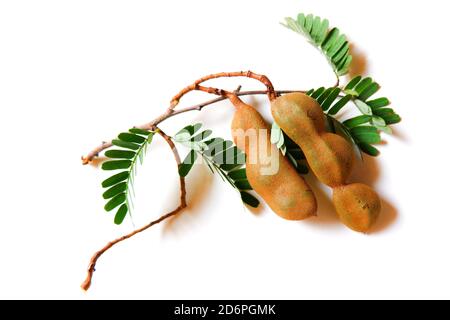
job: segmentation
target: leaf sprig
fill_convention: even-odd
[[[219,138],[209,138],[212,133],[212,130],[205,130],[199,133],[198,132],[203,125],[199,123],[187,126],[178,132],[174,137],[175,141],[189,148],[189,152],[179,167],[179,175],[183,177],[187,176],[199,156],[201,156],[213,174],[217,173],[223,180],[227,182],[240,193],[241,198],[243,202],[252,207],[258,207],[260,201],[247,191],[252,190],[247,178],[245,168],[245,154],[234,145],[232,141]]]
[[[124,170],[113,175],[102,182],[102,187],[107,189],[103,194],[103,198],[109,200],[104,208],[107,212],[111,211],[117,207],[119,207],[115,215],[114,222],[118,225],[122,223],[128,212],[131,214],[132,203],[132,196],[134,196],[133,182],[134,178],[137,173],[137,166],[138,162],[142,165],[144,157],[147,151],[148,146],[152,140],[154,132],[136,128],[132,128],[127,132],[120,133],[117,139],[113,140],[112,144],[121,149],[112,149],[105,152],[105,156],[113,160],[102,163],[102,170]]]
[[[296,19],[289,17],[285,18],[284,26],[306,37],[310,43],[316,47],[325,55],[337,76],[345,75],[348,71],[352,58],[350,54],[350,47],[345,35],[342,34],[338,28],[333,28],[329,31],[329,21],[313,15],[311,14],[306,15],[303,13],[299,13]]]

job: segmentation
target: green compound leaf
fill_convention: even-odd
[[[112,144],[123,149],[115,149],[106,151],[105,156],[111,159],[122,159],[120,160],[113,160],[102,163],[102,170],[124,170],[111,176],[102,182],[102,187],[107,189],[103,194],[103,198],[110,199],[105,206],[105,211],[110,211],[121,205],[116,213],[114,221],[117,224],[121,224],[128,212],[131,214],[130,209],[130,205],[132,205],[133,183],[137,168],[138,161],[142,164],[144,156],[147,150],[147,146],[153,140],[154,132],[136,128],[132,128],[126,132],[120,133],[117,139],[113,140]]]
[[[175,135],[179,137],[175,141],[189,148],[190,150],[184,160],[179,166],[178,172],[181,177],[185,177],[189,174],[196,159],[201,156],[204,161],[213,174],[217,173],[220,177],[234,188],[241,193],[241,197],[245,204],[256,206],[260,203],[256,198],[249,193],[245,191],[252,190],[251,186],[247,180],[245,168],[242,167],[245,165],[245,154],[234,145],[232,141],[219,138],[210,138],[212,131],[207,129],[198,134],[196,134],[203,125],[200,124],[186,126]],[[244,191],[246,195],[242,196]],[[244,201],[248,199],[249,203]]]
[[[338,28],[333,28],[329,31],[329,23],[327,19],[322,19],[311,14],[307,15],[300,13],[296,19],[289,17],[285,18],[284,26],[304,36],[309,42],[320,50],[328,60],[333,69],[334,72],[339,76],[345,75],[348,71],[352,58],[349,51],[349,44],[345,36],[341,34]]]

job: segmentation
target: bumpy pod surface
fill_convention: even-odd
[[[291,164],[279,151],[276,147],[270,143],[270,128],[259,113],[251,106],[244,103],[237,96],[230,96],[230,100],[236,108],[232,123],[232,132],[234,141],[238,147],[246,153],[246,172],[248,181],[256,193],[260,195],[273,211],[281,217],[288,220],[301,220],[316,215],[317,205],[315,197],[311,189]],[[278,162],[275,166],[273,161]]]
[[[367,232],[376,220],[381,209],[379,197],[370,187],[359,183],[347,185],[346,182],[352,170],[354,155],[351,145],[342,137],[325,131],[325,115],[316,100],[302,93],[290,93],[273,100],[271,110],[275,121],[290,138],[301,147],[312,171],[321,182],[333,188],[333,202],[339,217],[344,224],[355,231]]]

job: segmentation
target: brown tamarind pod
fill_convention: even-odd
[[[246,173],[248,181],[256,193],[260,195],[273,211],[281,217],[288,220],[301,220],[316,215],[317,205],[315,197],[311,189],[291,164],[270,141],[270,128],[259,113],[251,106],[246,104],[235,95],[231,95],[227,98],[232,102],[236,109],[232,122],[232,132],[234,141],[238,147],[246,153]]]
[[[346,181],[351,173],[354,157],[352,146],[341,136],[325,131],[325,115],[316,100],[302,93],[291,93],[277,98],[272,103],[271,110],[275,121],[280,127],[294,142],[300,146],[312,171],[321,182],[333,188],[333,202],[340,220],[351,229],[361,232],[367,232],[375,222],[381,209],[380,199],[376,193],[368,186],[359,183],[346,185]]]

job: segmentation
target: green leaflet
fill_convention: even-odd
[[[209,137],[212,133],[212,130],[211,130],[207,129],[209,130],[204,130],[204,131],[197,135],[190,139],[193,141],[202,141]]]
[[[351,128],[367,123],[371,121],[372,117],[367,115],[361,115],[347,120],[342,123],[346,126],[346,127],[351,129]]]
[[[120,225],[123,221],[128,211],[128,207],[126,204],[122,204],[122,205],[118,210],[115,216],[114,221],[115,224]]]
[[[127,183],[126,182],[122,182],[113,186],[103,193],[103,197],[104,199],[108,199],[113,197],[120,193],[125,192],[127,187]]]
[[[362,79],[356,86],[354,90],[360,95],[369,85],[373,83],[371,78],[369,77]]]
[[[126,201],[126,194],[124,193],[122,193],[117,195],[107,202],[107,203],[104,208],[106,211],[110,211]]]
[[[228,173],[228,175],[231,179],[236,180],[242,180],[247,179],[246,172],[245,168],[240,168],[242,169],[235,170]]]
[[[323,102],[327,99],[330,94],[335,88],[328,88],[316,99],[318,103],[322,106]]]
[[[338,96],[340,92],[340,89],[338,88],[333,88],[328,95],[323,101],[324,102],[320,102],[323,110],[326,111],[330,108],[332,103],[335,101]]]
[[[119,147],[125,148],[126,149],[137,150],[141,147],[137,144],[128,142],[116,139],[114,140],[112,140],[112,144]]]
[[[240,190],[252,190],[252,188],[250,184],[247,179],[244,179],[240,180],[235,180],[235,186]]]
[[[276,145],[283,155],[286,156],[287,148],[286,150],[284,135],[280,127],[274,122],[272,124],[270,137],[271,141],[272,144]]]
[[[383,118],[375,115],[373,116],[371,116],[370,119],[371,124],[375,126],[376,127],[382,127],[386,126],[386,124]]]
[[[187,126],[180,130],[174,137],[175,141],[182,144],[187,147],[194,150],[199,151],[206,149],[207,145],[206,144],[205,139],[212,134],[212,130],[206,130],[197,135],[195,135],[201,127],[201,124],[197,123],[198,124]]]
[[[243,166],[245,163],[245,154],[235,146],[231,141],[220,138],[209,138],[212,133],[212,130],[206,130],[197,135],[197,131],[201,129],[201,124],[187,126],[181,130],[175,135],[174,140],[179,143],[189,148],[189,152],[183,161],[179,166],[178,170],[181,177],[186,177],[191,170],[196,159],[201,156],[213,174],[216,173],[225,181],[229,183],[232,187],[239,191],[243,202],[251,206],[258,206],[259,202],[254,196],[245,191],[252,189],[247,179],[245,169]]]
[[[181,177],[186,177],[187,175],[190,171],[197,158],[197,154],[195,150],[191,150],[180,165],[179,166],[178,170]]]
[[[102,182],[102,187],[105,188],[115,185],[115,184],[128,179],[129,175],[129,173],[128,171],[124,171],[114,175],[107,179]]]
[[[247,192],[244,191],[240,191],[240,195],[243,202],[251,207],[256,208],[258,207],[260,203],[258,199],[251,194]]]
[[[308,96],[309,95],[313,98],[317,100],[318,97],[322,95],[322,94],[325,90],[325,88],[323,87],[321,87],[316,90],[312,89],[308,92]]]
[[[197,124],[191,125],[189,125],[180,130],[179,132],[175,134],[174,139],[176,141],[185,141],[184,138],[186,136],[192,137],[202,126],[202,124],[198,123]],[[180,138],[181,136],[181,140]]]
[[[351,100],[352,96],[348,94],[341,98],[329,109],[328,114],[333,115],[337,114],[350,100]]]
[[[152,133],[149,131],[144,130],[142,129],[136,128],[133,128],[129,129],[130,134],[131,133],[138,134],[142,135],[147,136]]]
[[[206,141],[205,144],[207,144],[207,149],[202,151],[207,157],[212,157],[230,148],[233,144],[232,142],[228,140],[224,140],[221,138],[215,138],[208,144]]]
[[[374,157],[379,155],[379,150],[370,144],[361,142],[359,144],[358,142],[358,147],[365,153],[371,156],[375,156]]]
[[[362,113],[366,115],[372,115],[372,109],[364,102],[360,100],[356,99],[354,102],[357,107],[360,111]]]
[[[142,136],[131,133],[122,133],[118,135],[119,139],[123,141],[128,142],[134,143],[141,144],[147,139],[143,137]]]
[[[380,86],[376,83],[374,82],[370,84],[359,94],[359,98],[361,101],[365,101],[379,90]]]
[[[350,80],[349,83],[345,86],[344,91],[348,90],[352,90],[361,80],[362,78],[361,76],[357,76]]]
[[[132,203],[133,185],[134,178],[138,161],[142,164],[145,153],[148,145],[152,140],[154,132],[136,128],[131,128],[128,132],[124,132],[119,134],[117,139],[112,141],[113,145],[122,148],[109,150],[105,152],[105,156],[113,160],[102,163],[102,170],[124,170],[109,177],[102,182],[102,187],[107,189],[103,194],[103,198],[110,199],[105,206],[105,211],[110,211],[120,206],[115,215],[114,222],[121,225],[128,212],[131,214],[130,209]]]
[[[393,109],[389,108],[378,108],[374,110],[373,109],[374,114],[384,119],[384,120],[387,125],[394,124],[395,124],[401,121],[401,119],[399,115],[395,113]]]
[[[102,165],[102,169],[105,170],[110,170],[125,169],[130,167],[132,162],[129,160],[114,160],[112,161],[108,161],[103,163]]]
[[[366,102],[372,109],[375,112],[376,109],[383,107],[388,106],[390,103],[388,99],[384,97],[380,98],[379,98],[369,101]]]
[[[136,154],[135,152],[126,150],[109,150],[105,152],[105,156],[109,158],[122,159],[132,159]]]
[[[351,129],[350,131],[353,137],[356,138],[357,142],[361,142],[369,144],[373,144],[381,142],[381,138],[378,131],[376,127],[370,126],[359,126]]]

